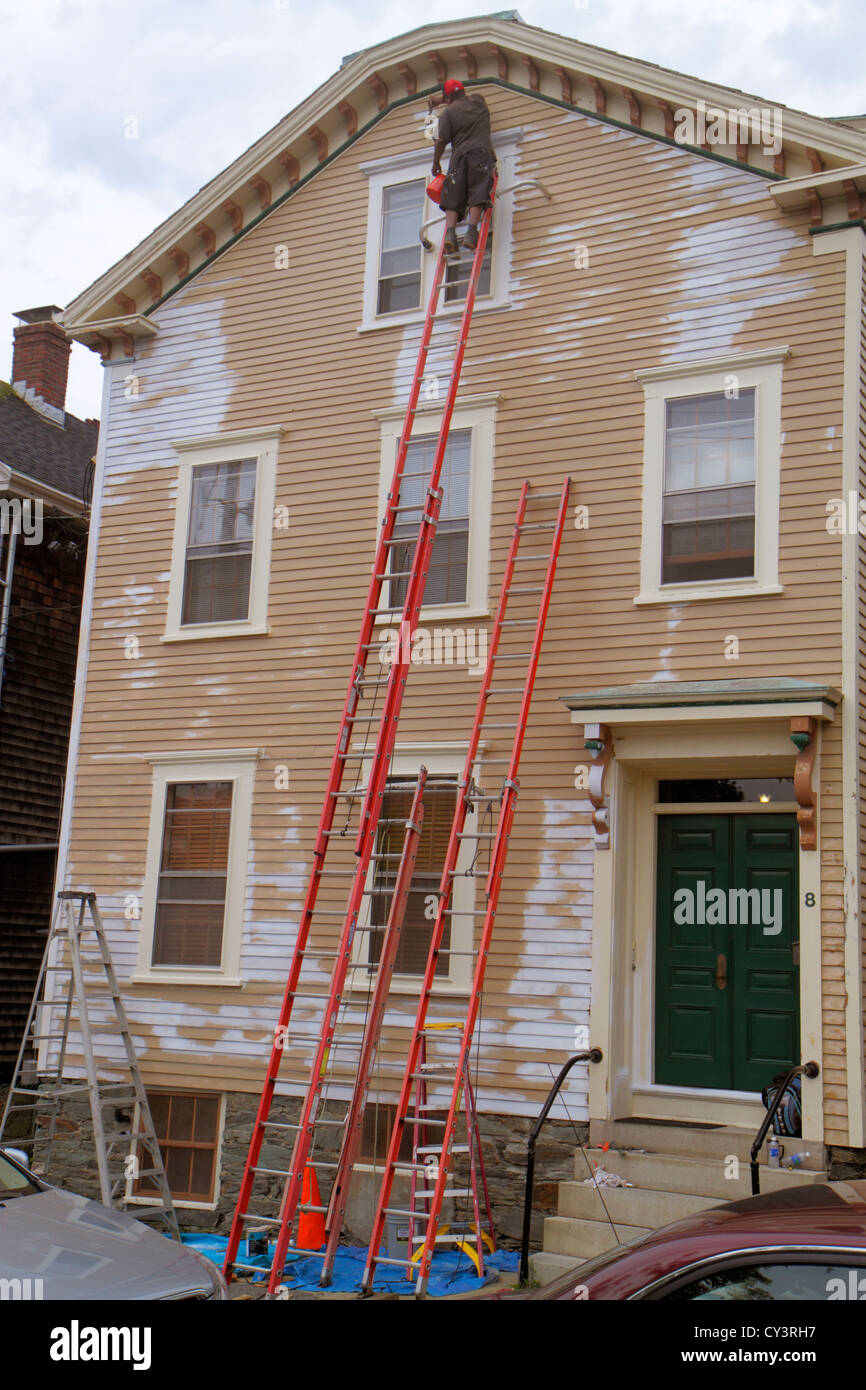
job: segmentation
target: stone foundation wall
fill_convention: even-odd
[[[866,1149],[849,1148],[837,1146],[829,1146],[827,1151],[828,1157],[828,1171],[830,1180],[866,1179]]]
[[[505,1115],[480,1115],[479,1122],[497,1241],[505,1248],[519,1248],[522,1226],[527,1142],[531,1119]],[[177,1206],[178,1217],[183,1229],[227,1233],[241,1181],[259,1097],[231,1092],[226,1095],[221,1154],[218,1204],[214,1211]],[[54,1184],[99,1199],[99,1184],[88,1103],[77,1100],[64,1103],[45,1178]],[[540,1248],[544,1216],[556,1213],[557,1183],[574,1177],[574,1155],[577,1144],[587,1142],[587,1128],[562,1120],[548,1120],[537,1144],[532,1229],[532,1248]],[[367,1243],[381,1174],[362,1166],[355,1173],[347,1215],[349,1236]],[[294,1132],[273,1131],[263,1146],[261,1161],[263,1167],[288,1168]],[[299,1099],[275,1097],[270,1119],[285,1123],[296,1123],[301,1105]],[[254,1191],[262,1196],[264,1214],[272,1209],[266,1198],[276,1199],[282,1180],[275,1176],[264,1189],[260,1180]],[[334,1160],[336,1130],[322,1132],[331,1139],[317,1146],[316,1157],[323,1161]],[[41,1172],[45,1159],[45,1145],[38,1143],[33,1151],[35,1172]],[[396,1194],[394,1205],[403,1205],[408,1196],[408,1182],[405,1194]],[[327,1173],[320,1176],[324,1197],[328,1190]]]

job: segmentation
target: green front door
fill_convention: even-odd
[[[656,927],[655,1082],[677,1085],[748,1091],[759,1091],[777,1072],[799,1061],[799,1017],[797,823],[793,814],[691,815],[659,816]]]

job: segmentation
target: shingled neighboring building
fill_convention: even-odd
[[[56,305],[18,312],[20,326],[15,329],[12,384],[0,383],[0,1080],[7,1079],[15,1059],[49,923],[58,830],[71,716],[86,544],[89,489],[99,421],[79,419],[64,410],[71,342],[55,321]]]

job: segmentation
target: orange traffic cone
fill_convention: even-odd
[[[325,1221],[323,1213],[314,1211],[302,1211],[299,1215],[297,1234],[297,1244],[300,1249],[318,1251],[325,1242]],[[322,1204],[315,1169],[310,1165],[306,1165],[302,1184],[301,1205],[321,1206]]]

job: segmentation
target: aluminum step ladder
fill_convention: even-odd
[[[57,893],[57,902],[0,1126],[0,1142],[22,1149],[46,1174],[50,1172],[64,1101],[85,1097],[89,1107],[102,1204],[128,1211],[138,1219],[161,1227],[180,1240],[178,1225],[132,1036],[94,892],[69,891]],[[100,1071],[121,1075],[114,1081],[99,1072],[93,1046],[95,1037],[121,1039],[123,1058],[100,1059]],[[71,1032],[80,1038],[82,1061],[67,1057]],[[148,1191],[135,1193],[136,1203],[129,1203],[135,1183],[144,1183]],[[66,1075],[72,1068],[86,1072],[83,1082]],[[19,1137],[22,1118],[29,1133]],[[12,1134],[8,1129],[13,1115],[17,1117]]]
[[[223,1265],[226,1278],[231,1279],[245,1230],[274,1223],[250,1207],[256,1177],[279,1178],[280,1169],[260,1160],[265,1139],[275,1142],[296,1127],[269,1119],[297,1000],[303,1002],[313,1038],[309,1044],[323,1055],[322,1034],[331,1025],[327,1012],[331,995],[323,986],[321,961],[349,961],[364,902],[371,892],[367,885],[410,665],[411,639],[419,621],[443,497],[441,475],[483,261],[490,230],[496,185],[495,178],[490,205],[481,218],[436,446],[422,501],[402,501],[405,467],[432,336],[446,282],[444,244],[439,250],[419,349],[380,534],[313,853],[313,860],[288,977]],[[278,1254],[287,1250],[296,1217],[306,1205],[297,1201],[304,1174],[293,1159],[287,1170],[277,1236]],[[374,639],[376,618],[383,614],[400,622],[401,641],[386,677],[382,668],[368,675],[369,655],[380,646]],[[406,541],[395,533],[401,518],[421,514],[410,569],[398,570],[391,563],[395,551],[406,550]],[[405,589],[402,610],[383,601],[394,584]],[[317,1125],[344,1129],[347,1117],[316,1115]],[[365,724],[368,737],[375,723],[377,730],[373,746],[352,747]],[[277,1290],[283,1267],[275,1256],[269,1280],[269,1295]],[[357,768],[353,787],[343,790],[344,771],[354,762]],[[342,919],[338,947],[333,950],[333,926]],[[334,995],[334,1002],[347,1007],[341,988]],[[330,915],[331,932],[318,925]],[[308,1081],[303,1105],[310,1099]]]
[[[420,997],[379,1194],[362,1288],[369,1295],[378,1264],[403,1264],[411,1271],[413,1256],[404,1261],[384,1258],[380,1253],[394,1180],[401,1167],[399,1156],[414,1092],[420,1083],[430,1084],[430,1053],[440,1048],[439,1082],[450,1093],[441,1140],[427,1151],[438,1155],[438,1172],[418,1263],[416,1293],[420,1298],[426,1291],[444,1200],[457,1195],[451,1175],[456,1152],[455,1137],[482,992],[519,785],[518,771],[562,537],[569,508],[570,479],[565,480],[560,491],[533,493],[528,483],[523,484],[488,654],[438,893],[439,900]],[[487,847],[488,861],[482,927],[473,953],[475,964],[468,1006],[457,1052],[441,1049],[442,1033],[427,1019],[439,957],[455,949],[443,945],[445,925],[451,914],[452,890],[462,844],[474,841],[477,853]],[[496,831],[465,832],[465,824],[473,793],[473,772],[482,735],[491,742],[499,741],[501,731],[511,732],[510,756],[500,760],[484,758],[485,767],[498,760],[507,764],[499,798]],[[527,535],[552,532],[548,550],[524,552],[520,544]],[[537,517],[537,503],[548,504],[556,500],[555,517]],[[520,634],[528,628],[534,629],[528,649]],[[522,616],[505,617],[515,600]],[[523,651],[508,648],[515,637]],[[426,1058],[426,1071],[421,1071],[421,1058]],[[535,606],[534,617],[525,610]]]

